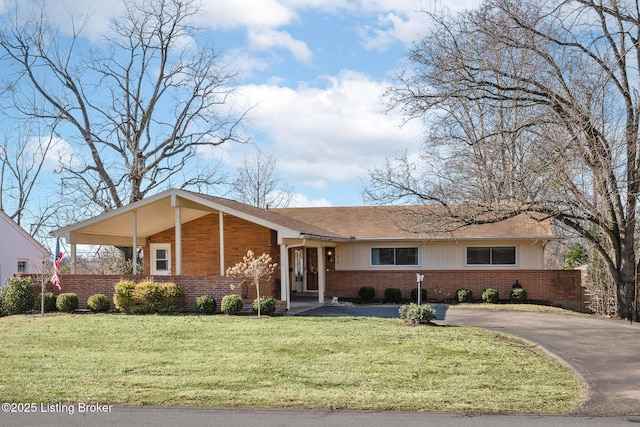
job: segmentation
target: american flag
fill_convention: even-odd
[[[54,271],[53,275],[50,280],[52,284],[53,284],[59,288],[57,289],[61,289],[61,283],[59,275],[59,270],[63,256],[63,254],[60,250],[60,245],[59,238],[57,238],[55,255],[54,262]]]

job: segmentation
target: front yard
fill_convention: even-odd
[[[0,400],[7,402],[68,403],[89,401],[103,404],[357,409],[541,413],[560,413],[569,411],[583,401],[586,389],[581,379],[541,351],[515,339],[489,331],[458,327],[405,326],[398,319],[281,317],[265,318],[222,316],[151,316],[50,314],[0,318]]]

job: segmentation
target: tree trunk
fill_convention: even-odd
[[[618,314],[619,317],[629,320],[629,321],[640,320],[638,314],[637,305],[635,302],[637,297],[636,290],[635,267],[632,271],[626,271],[621,275],[621,279],[617,283],[617,292]]]

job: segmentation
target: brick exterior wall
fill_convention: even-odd
[[[201,295],[212,295],[216,300],[219,311],[222,298],[229,294],[240,294],[245,301],[245,312],[253,312],[251,306],[256,294],[255,287],[240,286],[232,289],[231,285],[238,285],[239,279],[219,276],[156,276],[150,278],[158,282],[173,282],[183,287],[186,293],[186,310],[190,312],[196,312],[195,301]],[[59,290],[49,282],[45,290],[52,292],[56,295],[69,292],[78,294],[79,309],[87,309],[87,300],[89,296],[100,293],[106,295],[113,307],[114,285],[123,279],[132,280],[138,282],[146,278],[130,275],[61,275],[62,290]],[[261,283],[261,296],[273,296],[278,300],[280,296],[267,291],[273,289],[274,278],[268,282]],[[286,301],[277,301],[277,314],[284,314],[286,310]],[[41,290],[40,286],[35,286],[34,293],[38,296]]]
[[[182,276],[220,276],[219,214],[211,214],[182,225]],[[266,252],[272,257],[273,261],[280,265],[280,249],[277,243],[277,232],[270,229],[230,215],[224,215],[224,254],[225,268],[229,268],[242,261],[248,250],[252,250],[257,257]],[[171,266],[175,270],[175,229],[171,228],[150,237],[144,249],[144,254],[150,254],[150,243],[171,243]],[[275,280],[261,284],[261,294],[268,295],[273,295],[275,291],[274,286]],[[144,256],[144,275],[150,275],[150,256]],[[280,269],[275,269],[274,278],[280,278]]]
[[[364,286],[372,286],[376,291],[376,298],[383,298],[385,288],[399,288],[402,292],[403,298],[409,299],[411,290],[417,287],[416,273],[424,274],[423,288],[427,289],[427,300],[432,301],[445,301],[454,299],[456,291],[461,288],[471,289],[475,299],[480,299],[482,290],[489,287],[497,289],[501,299],[508,299],[513,284],[517,280],[527,292],[529,300],[547,302],[573,310],[582,311],[584,306],[584,293],[581,284],[581,272],[576,270],[470,270],[448,271],[336,271],[330,268],[327,274],[327,294],[329,298],[336,296],[340,298],[357,298],[359,289]]]

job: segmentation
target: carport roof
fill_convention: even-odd
[[[54,231],[52,235],[65,238],[68,243],[132,246],[134,217],[138,246],[144,246],[148,237],[174,227],[176,219],[175,208],[180,207],[180,221],[186,223],[212,213],[220,213],[232,215],[277,231],[282,238],[312,238],[339,241],[367,240],[372,241],[397,240],[516,239],[553,239],[549,222],[536,220],[526,215],[521,215],[496,223],[472,225],[448,232],[423,229],[420,234],[400,224],[406,219],[406,207],[390,206],[328,207],[306,208],[262,209],[224,198],[206,195],[178,189],[171,189],[126,206],[81,222]],[[418,208],[429,210],[435,207],[422,206]]]

